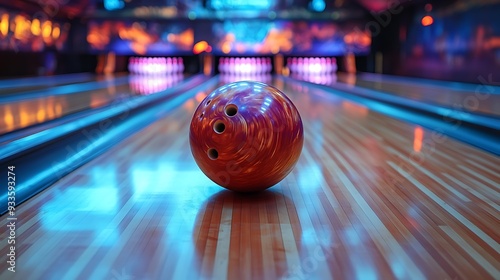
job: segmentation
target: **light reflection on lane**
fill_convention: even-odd
[[[78,88],[75,84],[75,93],[66,95],[53,95],[34,98],[6,103],[0,103],[0,135],[6,133],[23,128],[48,121],[83,110],[91,108],[97,108],[129,98],[134,98],[143,95],[148,95],[160,92],[170,88],[178,84],[184,79],[184,75],[166,75],[164,76],[129,76],[129,84],[116,85],[113,77],[109,77],[105,78],[106,84],[104,88],[95,90],[78,92]]]
[[[421,203],[419,195],[398,200],[394,210],[385,208],[384,193],[397,197],[397,193],[415,193],[410,183],[394,184],[387,182],[387,160],[394,160],[397,155],[390,147],[395,146],[399,154],[414,152],[415,138],[426,140],[427,130],[420,135],[416,127],[375,113],[368,108],[332,94],[296,83],[285,83],[278,80],[273,84],[283,90],[295,103],[303,118],[306,139],[302,156],[293,172],[272,189],[268,200],[247,200],[227,194],[203,175],[191,157],[188,141],[189,122],[197,105],[212,89],[201,90],[161,120],[129,138],[101,157],[77,170],[51,188],[46,197],[49,207],[34,208],[41,216],[45,210],[57,216],[66,211],[75,220],[59,217],[70,226],[64,225],[47,216],[43,216],[45,227],[37,232],[28,246],[31,254],[22,254],[19,260],[35,277],[41,275],[40,267],[50,268],[46,275],[65,275],[64,279],[72,279],[84,273],[92,274],[89,279],[113,278],[113,271],[145,279],[159,279],[163,276],[182,276],[187,279],[214,278],[230,268],[242,271],[242,267],[230,265],[234,259],[246,264],[258,275],[270,272],[270,276],[306,279],[329,279],[335,276],[352,279],[424,278],[421,272],[440,278],[441,266],[432,260],[435,254],[415,238],[433,229],[426,216],[430,211]],[[451,141],[436,147],[438,153],[451,157],[462,156],[456,148],[465,147]],[[426,155],[429,168],[440,166],[427,147],[422,146],[419,152]],[[453,196],[444,194],[449,205],[463,211]],[[428,264],[412,261],[423,256],[430,256]],[[105,203],[109,196],[110,206],[98,206],[90,198]],[[453,244],[440,240],[431,240],[438,246]],[[78,209],[87,209],[88,215],[79,214]],[[58,244],[57,250],[44,244]],[[75,210],[68,207],[75,202]],[[417,169],[415,175],[421,175]]]

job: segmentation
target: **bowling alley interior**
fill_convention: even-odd
[[[500,279],[500,0],[69,0],[0,0],[0,279],[129,280],[200,279],[345,279],[349,280],[404,279]]]

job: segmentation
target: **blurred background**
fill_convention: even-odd
[[[86,72],[106,73],[131,71],[130,61],[136,58],[176,56],[186,73],[196,73],[204,70],[213,73],[220,72],[221,57],[253,57],[273,59],[272,70],[279,74],[289,74],[293,58],[303,57],[332,58],[335,63],[333,70],[348,72],[367,72],[464,82],[485,83],[478,80],[479,76],[495,75],[487,83],[498,81],[500,58],[500,0],[452,0],[436,1],[414,0],[245,0],[236,1],[220,0],[35,0],[0,0],[0,77],[34,76]]]

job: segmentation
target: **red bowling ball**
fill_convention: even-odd
[[[301,153],[303,142],[303,126],[298,110],[285,94],[273,87],[259,82],[242,81],[225,85],[217,89],[207,96],[198,106],[191,121],[189,138],[191,150],[195,160],[202,171],[213,181],[221,186],[234,191],[243,192],[252,192],[266,189],[276,184],[288,175],[295,165]]]

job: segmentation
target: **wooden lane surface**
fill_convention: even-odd
[[[49,76],[42,76],[26,78],[17,78],[12,79],[0,80],[0,100],[3,95],[7,94],[7,95],[29,91],[33,90],[37,90],[46,89],[56,86],[71,84],[80,83],[97,80],[102,78],[102,76],[98,76],[88,73],[82,73],[78,74],[72,74]]]
[[[500,116],[500,88],[496,82],[491,80],[491,77],[478,77],[477,85],[461,83],[454,83],[450,82],[447,84],[453,84],[454,88],[447,87],[446,82],[436,82],[438,85],[430,84],[435,82],[431,80],[431,83],[425,83],[425,80],[408,78],[393,77],[387,78],[383,75],[370,74],[352,75],[350,74],[338,73],[338,81],[340,82],[358,86],[404,97],[422,102],[436,104],[457,110],[461,110],[472,113],[477,113],[491,115],[496,117]],[[484,84],[489,82],[497,85],[495,86]],[[409,80],[410,83],[404,82]]]
[[[48,121],[86,109],[92,108],[96,108],[122,101],[124,99],[136,96],[155,93],[166,89],[182,81],[183,77],[179,75],[171,76],[130,76],[129,84],[115,84],[114,79],[109,78],[109,82],[105,87],[95,90],[86,90],[66,95],[56,95],[44,96],[5,103],[0,103],[0,135],[12,131]]]
[[[500,182],[500,158],[434,132],[390,118],[320,90],[313,90],[299,83],[284,84],[278,80],[274,84],[289,94],[301,113],[305,131],[305,144],[302,155],[294,171],[274,188],[260,194],[245,196],[222,190],[200,172],[191,156],[187,137],[190,119],[198,103],[211,89],[199,93],[161,120],[122,142],[100,157],[75,171],[18,208],[16,241],[17,271],[14,278],[6,269],[7,243],[3,242],[0,252],[1,279],[304,279],[500,279]],[[5,238],[6,216],[2,216],[0,225]]]

